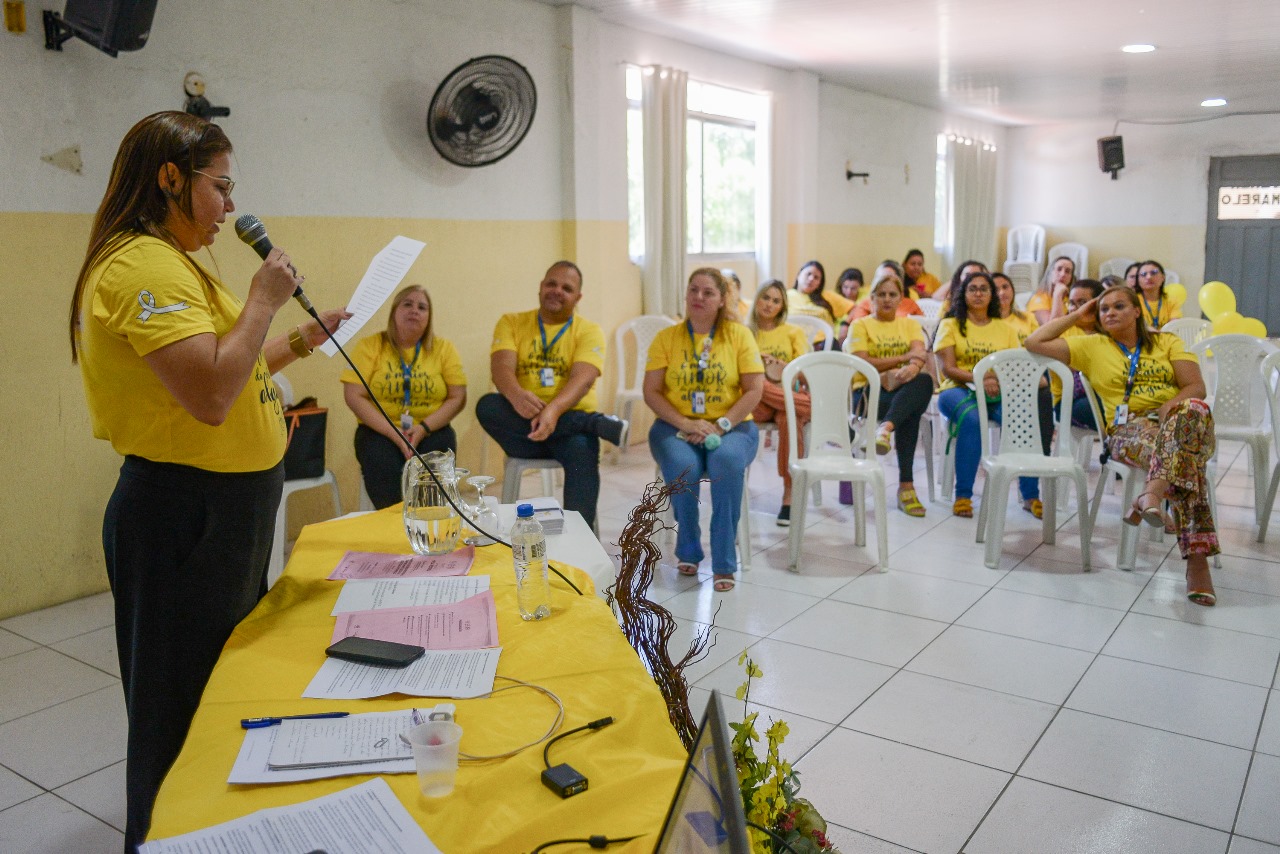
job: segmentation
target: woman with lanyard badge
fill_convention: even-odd
[[[125,849],[130,852],[147,837],[155,794],[180,750],[206,684],[227,639],[263,595],[276,513],[282,495],[285,427],[271,375],[327,339],[324,327],[311,319],[283,335],[266,338],[272,320],[303,280],[280,248],[273,248],[253,277],[243,301],[191,256],[211,244],[232,211],[231,144],[220,127],[182,112],[160,112],[143,119],[126,134],[117,153],[72,298],[70,320],[73,361],[79,360],[95,437],[107,439],[125,459],[103,518],[103,548],[115,606],[117,646],[128,719]],[[349,314],[335,309],[319,315],[331,331]]]
[[[1111,457],[1148,473],[1145,487],[1123,521],[1134,526],[1144,521],[1158,527],[1170,527],[1177,532],[1180,551],[1186,563],[1187,599],[1208,607],[1217,603],[1207,559],[1220,551],[1208,497],[1206,465],[1215,448],[1213,417],[1204,399],[1205,388],[1197,362],[1176,335],[1148,331],[1138,294],[1127,288],[1113,288],[1063,317],[1052,320],[1026,340],[1027,350],[1060,360],[1086,376],[1101,399],[1108,428],[1107,451]],[[1103,334],[1063,338],[1063,334],[1081,318],[1095,315]],[[1161,508],[1167,499],[1173,512],[1169,519]]]
[[[1170,321],[1183,316],[1183,303],[1165,292],[1165,270],[1158,261],[1148,260],[1139,263],[1136,275],[1137,290],[1141,299],[1141,306],[1147,328],[1157,332]]]
[[[683,477],[689,489],[670,498],[677,523],[676,566],[681,575],[695,576],[704,555],[700,540],[698,504],[702,477],[710,479],[712,568],[716,592],[732,591],[737,564],[735,541],[747,468],[756,455],[759,433],[750,415],[762,397],[764,367],[752,333],[745,326],[724,320],[728,286],[718,270],[706,266],[694,271],[687,286],[685,322],[660,331],[649,348],[643,389],[645,401],[658,418],[649,432],[649,446],[667,484]]]
[[[360,421],[355,433],[355,450],[368,496],[377,510],[401,502],[401,473],[405,461],[412,455],[404,440],[420,452],[457,450],[457,436],[450,423],[466,403],[466,380],[456,348],[450,341],[434,335],[432,301],[423,285],[411,285],[402,289],[392,300],[386,330],[361,340],[352,353],[353,361],[369,383],[384,411],[399,422],[397,430],[385,421],[353,369],[342,372],[345,402]]]

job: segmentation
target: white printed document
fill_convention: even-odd
[[[457,603],[348,612],[337,615],[333,643],[352,636],[420,646],[430,650],[456,650],[495,647],[499,645],[495,603],[492,591],[486,591]]]
[[[265,809],[222,824],[178,836],[146,843],[140,847],[139,854],[208,854],[212,852],[234,852],[238,854],[306,854],[321,850],[329,854],[440,854],[440,850],[427,836],[392,792],[385,780],[377,778],[341,791],[299,804]]]
[[[397,759],[412,759],[411,748],[399,736],[413,727],[412,710],[411,712],[369,713],[334,719],[302,719],[284,720],[274,728],[279,729],[269,754],[268,765],[273,770],[357,765],[367,763],[383,763]]]
[[[449,604],[461,601],[490,589],[490,577],[485,575],[436,578],[393,579],[370,581],[346,581],[330,614],[335,616],[345,612]]]
[[[363,327],[378,311],[385,302],[397,289],[426,244],[403,236],[397,236],[374,257],[346,307],[353,316],[344,322],[333,337],[345,348],[349,341],[353,340]],[[327,340],[318,348],[331,358],[338,352],[332,340]]]
[[[360,699],[378,697],[393,693],[429,697],[472,698],[491,692],[501,651],[500,647],[491,649],[426,651],[422,658],[403,668],[380,667],[332,658],[328,658],[303,693],[303,697],[329,699]]]

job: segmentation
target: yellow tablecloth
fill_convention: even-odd
[[[490,574],[503,650],[497,672],[543,686],[558,694],[567,708],[562,731],[611,714],[617,722],[601,730],[579,732],[552,747],[551,764],[567,762],[590,779],[588,791],[564,801],[541,784],[542,745],[496,763],[462,763],[454,793],[438,800],[421,797],[414,774],[386,775],[385,780],[434,842],[445,852],[521,852],[553,839],[603,834],[612,838],[646,834],[629,845],[610,846],[610,852],[652,850],[686,755],[666,716],[664,701],[584,572],[570,569],[567,573],[586,595],[580,597],[552,575],[552,617],[527,624],[517,614],[510,551],[500,545],[479,549],[471,573]],[[409,553],[398,509],[306,527],[298,541],[285,574],[229,640],[214,671],[182,751],[158,794],[150,838],[165,838],[236,818],[263,808],[301,802],[365,781],[369,774],[273,785],[230,785],[225,782],[243,739],[241,718],[340,710],[363,712],[428,706],[440,701],[398,695],[359,701],[302,699],[301,694],[323,662],[335,623],[330,614],[342,583],[324,580],[347,549]],[[464,753],[495,754],[532,740],[547,729],[556,711],[546,696],[519,688],[488,700],[456,700]],[[556,846],[555,851],[590,850],[583,846]]]

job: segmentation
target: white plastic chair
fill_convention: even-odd
[[[834,480],[855,482],[855,543],[862,547],[866,541],[865,485],[872,485],[875,506],[880,572],[888,571],[888,532],[884,469],[870,449],[873,430],[862,430],[858,439],[859,459],[852,456],[855,448],[849,436],[849,420],[851,384],[859,374],[867,381],[866,398],[868,412],[877,412],[879,393],[879,372],[866,361],[842,352],[818,352],[801,356],[784,367],[782,380],[787,416],[790,427],[790,468],[793,484],[793,516],[789,536],[789,570],[799,572],[800,542],[804,532],[809,481]],[[812,406],[810,437],[805,457],[799,457],[793,384],[799,373],[804,374],[809,387]]]
[[[935,320],[939,319],[941,314],[942,302],[935,299],[925,297],[917,299],[916,302],[922,310],[924,318]]]
[[[617,382],[614,401],[614,415],[630,423],[633,403],[643,400],[643,380],[649,347],[658,333],[676,323],[673,319],[660,315],[643,315],[631,319],[619,326],[615,334],[615,352],[617,360]],[[629,373],[626,369],[626,340],[629,335],[634,338],[635,356],[634,367]],[[624,435],[618,449],[619,456],[625,454],[629,443],[629,435]]]
[[[1017,310],[1025,312],[1030,300],[1034,294],[1030,292],[1021,292],[1015,294],[1014,305]]]
[[[789,315],[786,322],[804,329],[808,340],[813,341],[821,337],[825,339],[823,350],[831,350],[834,339],[834,331],[831,325],[818,318],[798,314]]]
[[[1197,318],[1189,318],[1185,317],[1171,320],[1162,327],[1160,331],[1176,335],[1184,342],[1184,347],[1188,349],[1211,335],[1212,325],[1210,321]]]
[[[1211,365],[1213,369],[1203,371],[1214,420],[1216,438],[1243,442],[1249,446],[1255,497],[1255,516],[1260,526],[1267,495],[1266,473],[1270,471],[1270,446],[1272,442],[1272,430],[1266,425],[1267,411],[1263,401],[1268,397],[1261,366],[1265,357],[1277,351],[1272,345],[1248,335],[1228,334],[1209,337],[1189,347],[1189,351],[1196,354],[1204,365]]]
[[[1099,266],[1098,275],[1100,279],[1108,275],[1114,275],[1123,279],[1125,272],[1135,261],[1135,259],[1122,257],[1115,257],[1102,262]]]
[[[1171,284],[1180,283],[1180,276],[1176,271],[1167,269],[1165,271],[1165,284]]]
[[[1006,264],[1014,262],[1031,262],[1042,268],[1045,262],[1045,230],[1041,225],[1027,224],[1011,228],[1007,235]]]
[[[1010,278],[1016,294],[1033,294],[1037,287],[1041,276],[1042,267],[1038,263],[1027,261],[1005,262],[1002,272]]]
[[[1262,362],[1261,373],[1269,407],[1273,437],[1273,444],[1277,454],[1277,461],[1271,473],[1265,500],[1260,508],[1260,519],[1257,543],[1265,542],[1270,516],[1275,504],[1277,490],[1280,485],[1280,350],[1267,356]],[[1255,470],[1255,478],[1260,479],[1262,475]]]
[[[1088,487],[1084,471],[1072,454],[1071,430],[1061,431],[1055,448],[1049,456],[1044,454],[1041,442],[1038,401],[1039,384],[1046,371],[1053,373],[1063,384],[1062,402],[1069,413],[1074,385],[1070,369],[1059,361],[1017,349],[1000,351],[984,357],[974,368],[975,381],[994,371],[1000,385],[1002,413],[1002,427],[998,452],[993,453],[986,395],[977,395],[982,452],[981,466],[987,473],[987,482],[980,508],[976,541],[985,543],[985,563],[990,568],[997,569],[1012,481],[1017,476],[1041,477],[1044,481],[1046,493],[1043,503],[1042,536],[1044,544],[1054,544],[1056,536],[1056,479],[1069,478],[1075,482],[1079,507],[1088,507]],[[1090,544],[1091,534],[1087,513],[1079,515],[1083,566],[1086,572],[1091,568]]]
[[[1068,242],[1055,245],[1046,252],[1046,261],[1051,264],[1056,258],[1065,257],[1071,259],[1074,265],[1076,279],[1088,278],[1088,261],[1089,253],[1087,247],[1080,243]]]
[[[284,567],[284,547],[287,531],[287,520],[288,500],[291,493],[323,486],[330,487],[335,514],[335,518],[343,515],[341,499],[335,476],[331,470],[326,469],[320,477],[285,479],[282,494],[275,521],[275,527],[267,574],[267,585],[269,590],[282,574]],[[281,372],[271,376],[279,391],[279,397],[282,407],[290,406],[295,400],[291,384]]]

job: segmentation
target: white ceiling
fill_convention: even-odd
[[[860,0],[542,0],[554,6],[573,2],[599,12],[605,20],[786,68],[805,68],[829,81],[872,93],[1009,125],[1041,124],[1063,121],[1129,119],[1167,122],[1240,112],[1280,112],[1280,0]],[[1120,47],[1138,41],[1157,45],[1155,53],[1128,55]],[[1225,97],[1229,105],[1212,109],[1199,106],[1206,97]]]

